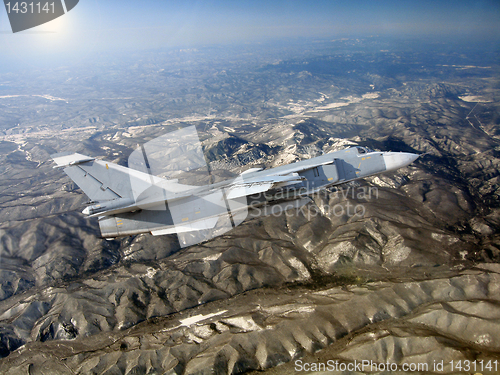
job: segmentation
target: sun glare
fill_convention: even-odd
[[[67,31],[70,27],[70,25],[68,21],[69,18],[67,14],[65,14],[51,21],[39,26],[37,29],[38,31],[59,33]]]
[[[33,48],[38,51],[47,53],[51,55],[61,53],[70,49],[74,46],[75,32],[75,28],[72,22],[71,14],[65,14],[45,24],[41,25],[32,31],[29,36],[34,43]]]

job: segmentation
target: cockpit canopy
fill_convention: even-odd
[[[360,154],[364,154],[372,152],[374,152],[374,151],[368,148],[359,146],[357,147],[356,147],[359,155]]]

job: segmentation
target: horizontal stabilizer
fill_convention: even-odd
[[[143,200],[138,202],[134,202],[129,199],[121,199],[124,204],[120,205],[107,206],[109,202],[102,202],[96,205],[87,207],[82,213],[86,214],[88,218],[114,215],[141,210],[165,210],[166,204],[170,204],[174,201],[193,196],[190,192],[182,194],[174,194],[168,199],[164,198],[158,199],[154,196],[150,199]],[[110,202],[121,201],[116,199]]]
[[[75,153],[71,154],[65,153],[58,153],[60,154],[55,154],[51,155],[51,156],[57,165],[53,168],[60,168],[83,163],[95,160],[95,158],[92,158],[81,154]]]
[[[176,200],[191,195],[187,192],[197,187],[179,184],[176,180],[169,180],[133,169],[122,166],[76,153],[72,154],[61,153],[52,155],[58,167],[64,168],[64,172],[76,183],[93,202],[99,203],[101,207],[91,207],[83,213],[96,214],[99,210],[98,216],[117,214],[155,206],[168,200]]]

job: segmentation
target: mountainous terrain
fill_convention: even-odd
[[[59,68],[39,79],[36,72],[0,76],[0,352],[0,369],[7,374],[107,374],[162,373],[175,374],[232,373],[267,369],[275,374],[294,371],[295,362],[362,361],[402,364],[428,363],[428,373],[454,373],[449,361],[499,361],[500,215],[500,90],[498,52],[487,46],[432,45],[370,38],[275,46],[254,46],[163,51],[75,69]],[[188,125],[196,125],[214,181],[225,180],[253,167],[271,168],[353,145],[423,154],[415,163],[401,170],[334,187],[314,195],[312,203],[286,214],[251,218],[231,231],[208,242],[181,249],[175,236],[142,235],[107,241],[100,238],[96,219],[85,219],[81,213],[88,199],[60,169],[54,169],[50,154],[69,150],[126,165],[129,156],[138,146],[158,136]],[[437,361],[445,361],[442,372],[431,367]]]

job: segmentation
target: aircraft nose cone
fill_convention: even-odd
[[[411,153],[397,152],[388,152],[384,154],[384,161],[386,165],[386,171],[391,171],[407,166],[416,160],[420,155]]]

